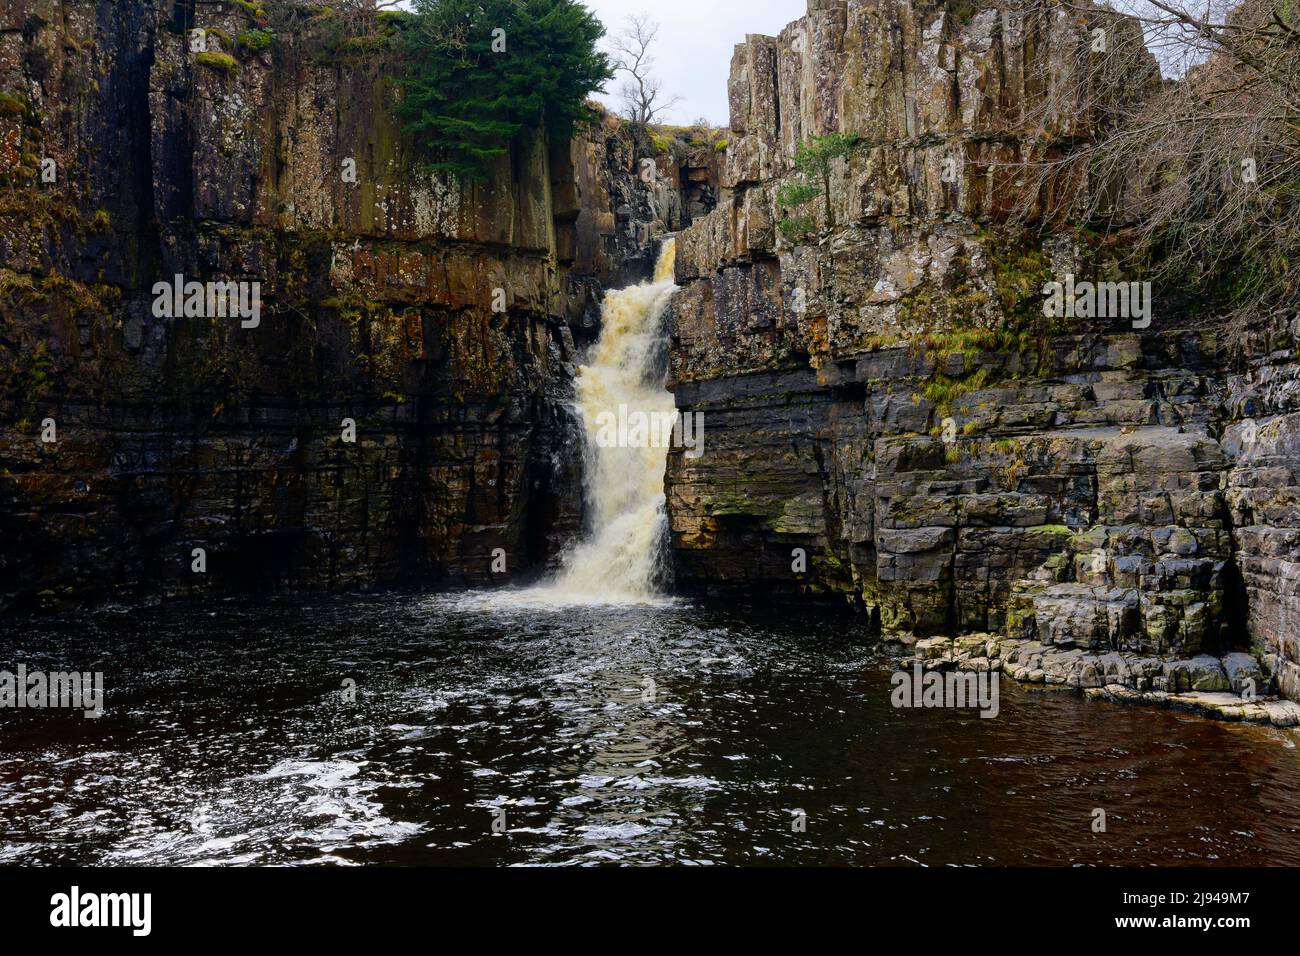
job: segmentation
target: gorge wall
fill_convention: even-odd
[[[1078,319],[1045,330],[1039,325],[1045,280],[1114,277],[1105,240],[1063,222],[1053,190],[1084,191],[1104,184],[1038,181],[1023,164],[1067,150],[1113,104],[1158,82],[1157,70],[1120,71],[1089,47],[1093,28],[1123,32],[1135,26],[1101,10],[1086,17],[1061,5],[909,3],[904,0],[809,0],[808,13],[775,38],[755,35],[736,47],[729,87],[732,131],[718,207],[678,238],[671,374],[679,408],[705,416],[707,454],[670,456],[667,489],[678,588],[701,593],[831,598],[862,603],[885,634],[911,638],[978,633],[1037,640],[1045,645],[1181,658],[1251,649],[1289,697],[1300,695],[1299,432],[1294,308],[1230,334],[1186,305],[1160,307],[1146,329],[1127,321]],[[860,146],[832,166],[828,202],[813,202],[808,236],[783,235],[777,189],[792,178],[795,149],[807,136],[856,133]]]
[[[458,184],[422,171],[394,118],[395,86],[383,39],[338,36],[327,8],[161,0],[0,0],[0,603],[0,609],[28,610],[166,594],[333,587],[405,577],[456,582],[499,580],[545,564],[581,528],[581,452],[567,405],[577,354],[596,332],[602,289],[650,269],[655,236],[708,209],[710,159],[652,150],[657,176],[642,176],[646,147],[609,117],[568,144],[535,140],[512,151],[482,184]],[[154,284],[180,274],[187,281],[231,280],[261,283],[261,322],[154,315]],[[206,551],[206,572],[192,571],[193,549]],[[343,441],[344,419],[356,422],[355,442]]]

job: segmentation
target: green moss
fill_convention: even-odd
[[[76,205],[66,195],[44,190],[22,190],[18,191],[0,191],[0,222],[21,222],[29,230],[52,229],[66,226],[81,232],[84,228],[83,217]]]
[[[0,419],[32,414],[34,405],[71,363],[75,363],[78,388],[88,395],[102,397],[120,384],[126,374],[110,352],[90,351],[52,347],[60,332],[81,323],[103,332],[121,305],[121,289],[103,284],[88,284],[63,275],[53,269],[43,276],[0,268]]]
[[[985,246],[993,268],[1004,319],[1010,327],[1018,329],[1032,328],[1042,323],[1043,285],[1052,279],[1051,264],[1042,248],[1022,236],[1018,241],[1008,242],[997,236],[991,236]]]
[[[121,296],[121,290],[114,287],[102,284],[90,285],[63,275],[55,269],[51,269],[38,285],[43,295],[46,299],[57,299],[66,306],[71,313],[101,315],[110,312]]]
[[[12,315],[20,306],[30,302],[39,297],[35,294],[36,286],[34,280],[29,274],[15,272],[8,269],[0,269],[0,303],[5,306],[3,314]]]
[[[47,345],[43,340],[33,346],[11,355],[0,354],[0,398],[9,403],[23,403],[41,399],[54,378],[54,364]]]
[[[244,13],[260,23],[266,21],[267,15],[264,9],[256,4],[245,0],[234,0],[235,5],[241,9]]]
[[[1107,547],[1108,529],[1103,525],[1096,525],[1084,530],[1073,532],[1070,544],[1072,550],[1077,553],[1095,551]]]
[[[950,289],[940,292],[925,285],[901,300],[898,306],[899,324],[905,328],[951,327],[950,331],[928,333],[919,339],[875,336],[866,343],[871,350],[907,343],[929,351],[958,352],[970,358],[985,352],[1016,353],[1034,360],[1043,358],[1049,327],[1042,313],[1042,285],[1052,278],[1050,263],[1032,235],[1022,230],[982,230],[977,237],[991,265],[993,294],[984,275],[972,271],[964,256],[956,261],[966,272]]]
[[[195,54],[195,62],[224,73],[230,75],[238,71],[238,65],[231,55],[224,53],[216,53],[202,52]]]
[[[978,328],[959,328],[948,332],[928,333],[917,340],[926,350],[946,354],[961,354],[970,361],[984,353],[1012,352],[1022,352],[1031,345],[1031,338],[1027,333],[1006,328],[987,329]]]
[[[714,150],[718,152],[723,152],[729,147],[729,142],[727,138],[720,138],[713,145]]]
[[[954,401],[965,394],[979,390],[988,382],[988,372],[985,367],[981,367],[973,372],[959,377],[952,377],[937,372],[924,389],[924,395],[935,407],[937,413],[945,417],[949,415]]]
[[[842,594],[857,594],[857,589],[852,579],[851,571],[839,557],[827,547],[810,555],[810,562],[814,580],[806,584],[807,589],[814,592],[828,592]]]
[[[1035,535],[1073,535],[1072,529],[1064,525],[1054,524],[1045,524],[1047,525],[1032,526],[1025,529],[1025,533]]]
[[[203,30],[206,35],[216,36],[220,41],[222,49],[228,51],[233,49],[235,42],[231,35],[220,28],[214,27],[204,27]]]
[[[0,115],[22,115],[26,113],[28,108],[26,101],[19,97],[4,91],[0,91]]]

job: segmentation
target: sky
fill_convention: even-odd
[[[776,35],[787,24],[805,14],[807,0],[625,0],[583,0],[605,25],[608,34],[620,33],[628,16],[644,14],[661,24],[658,40],[652,51],[655,61],[652,71],[662,79],[664,92],[683,97],[662,122],[686,125],[703,116],[714,126],[728,125],[727,84],[733,48],[749,33]],[[615,109],[619,104],[617,93],[622,79],[616,78],[598,98]]]

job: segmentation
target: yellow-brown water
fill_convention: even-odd
[[[603,415],[671,415],[675,409],[673,395],[666,390],[658,359],[663,347],[663,317],[673,290],[674,239],[662,245],[652,281],[609,292],[602,305],[602,330],[585,364],[580,368],[575,385],[576,407],[586,433],[585,493],[590,517],[590,533],[564,556],[562,568],[546,591],[555,600],[641,602],[654,599],[666,526],[664,475],[668,447],[650,442],[601,448],[596,439]]]

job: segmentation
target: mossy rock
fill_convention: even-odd
[[[937,372],[924,388],[925,398],[931,402],[939,415],[947,417],[951,412],[953,404],[960,397],[983,388],[988,382],[988,369],[982,366],[959,378],[953,378]]]
[[[203,27],[204,36],[215,36],[219,39],[222,49],[228,51],[234,48],[235,42],[234,38],[227,32],[216,27]]]
[[[1077,553],[1095,551],[1107,547],[1108,529],[1103,525],[1095,525],[1087,529],[1073,533],[1070,544],[1073,551]]]
[[[202,52],[195,54],[195,62],[199,64],[229,75],[236,73],[238,69],[238,65],[233,56],[225,53]]]
[[[0,115],[24,115],[28,109],[28,105],[25,100],[11,93],[0,91]]]
[[[235,5],[241,9],[244,13],[260,24],[267,21],[267,15],[264,9],[260,6],[247,0],[234,0]]]

